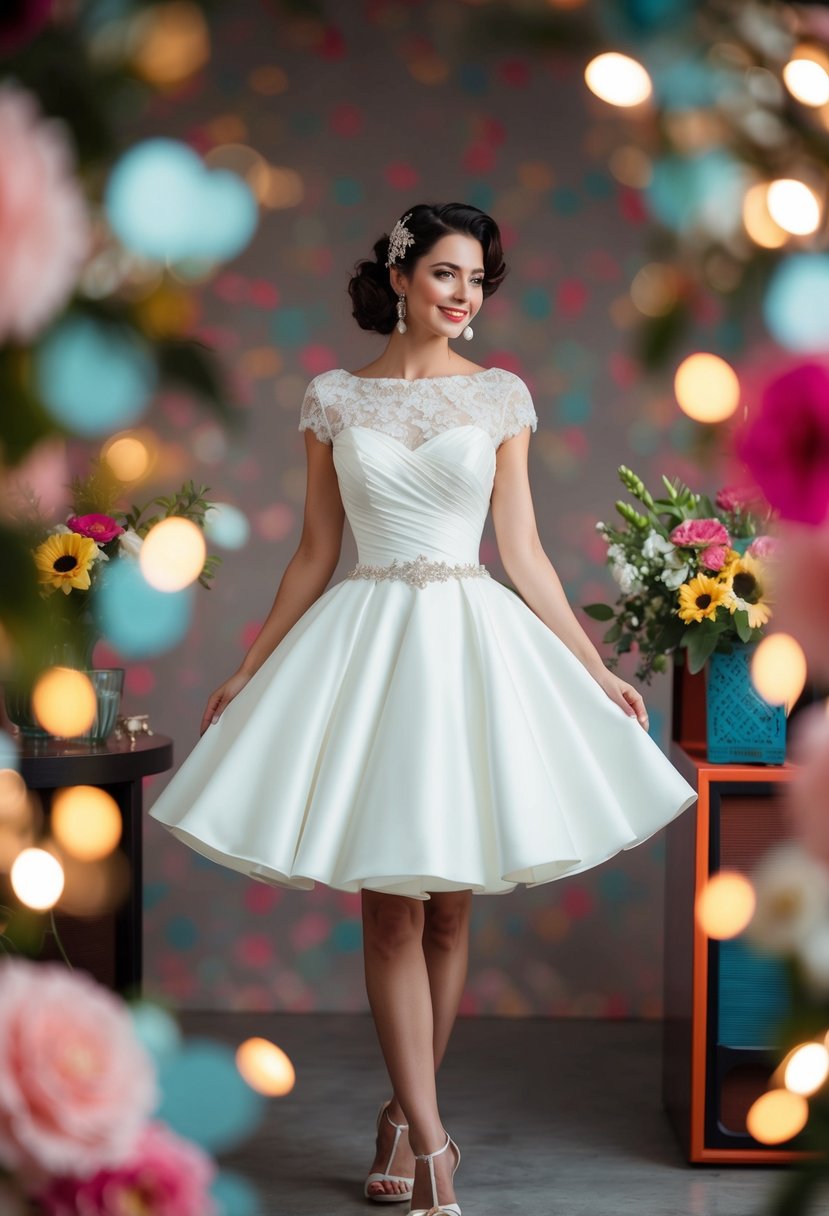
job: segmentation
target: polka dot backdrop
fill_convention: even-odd
[[[594,522],[612,518],[619,462],[630,463],[652,484],[662,471],[700,479],[686,455],[692,430],[673,403],[642,382],[628,351],[623,305],[630,279],[644,263],[641,201],[608,174],[597,112],[579,82],[579,66],[559,56],[468,49],[462,23],[476,19],[474,6],[322,5],[323,17],[276,15],[253,0],[215,8],[211,67],[184,88],[156,98],[133,132],[182,138],[220,164],[229,144],[243,145],[260,201],[260,229],[241,257],[199,288],[192,331],[221,350],[247,429],[227,436],[179,395],[158,398],[151,418],[163,441],[159,477],[208,483],[211,497],[243,512],[251,526],[246,545],[225,553],[213,590],[196,595],[190,632],[174,652],[127,665],[125,709],[149,713],[154,730],[174,736],[177,763],[194,746],[207,695],[236,668],[270,607],[278,581],[299,537],[305,486],[304,440],[296,425],[307,380],[330,367],[357,368],[381,352],[383,340],[357,329],[345,287],[352,266],[414,201],[465,200],[491,211],[501,224],[510,273],[499,293],[486,302],[463,356],[520,373],[533,393],[540,424],[530,448],[533,493],[541,536],[573,606],[614,594]],[[361,959],[360,898],[318,887],[310,894],[273,889],[206,862],[148,819],[145,829],[145,972],[147,989],[189,1008],[366,1011]],[[508,896],[475,898],[469,980],[461,1007],[464,1014],[655,1017],[661,1014],[661,925],[664,841],[658,837],[588,873]],[[653,736],[666,747],[667,682],[646,689]],[[488,521],[481,558],[506,582]],[[357,558],[347,528],[338,580]],[[147,807],[169,776],[164,773],[145,782]],[[598,643],[602,628],[582,615],[585,628]],[[699,320],[718,333],[718,317]]]

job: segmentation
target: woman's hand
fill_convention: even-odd
[[[210,723],[216,722],[223,711],[230,702],[250,680],[251,675],[241,671],[237,671],[217,689],[210,694],[200,727],[200,735],[203,735]]]
[[[604,673],[596,677],[597,681],[611,699],[618,704],[631,716],[637,717],[642,727],[647,731],[649,723],[649,719],[642,696],[631,684],[624,681],[605,668]]]

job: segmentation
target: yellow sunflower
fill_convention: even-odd
[[[729,565],[729,583],[725,600],[726,605],[732,614],[739,609],[747,610],[749,624],[753,629],[765,625],[772,615],[769,605],[770,601],[765,575],[762,564],[747,552]]]
[[[723,566],[716,572],[716,576],[721,582],[729,581],[735,564],[740,560],[740,553],[736,550],[732,548],[727,548],[725,560]]]
[[[678,590],[680,603],[678,614],[684,622],[699,622],[706,618],[715,619],[718,605],[725,602],[728,591],[728,585],[708,576],[700,574],[680,586]]]
[[[93,539],[71,532],[53,534],[39,545],[33,554],[38,571],[39,582],[46,585],[50,592],[58,588],[68,595],[75,588],[86,591],[90,586],[89,568],[97,553],[97,544]]]

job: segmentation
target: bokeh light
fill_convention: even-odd
[[[752,657],[750,671],[752,682],[758,693],[771,704],[791,706],[796,702],[805,685],[807,674],[807,664],[805,655],[798,641],[790,634],[774,631],[761,639]]]
[[[146,475],[152,463],[154,452],[143,433],[131,433],[115,435],[102,447],[101,455],[118,479],[126,483],[138,481]]]
[[[718,940],[725,940],[741,934],[753,917],[756,904],[756,897],[752,884],[745,875],[736,870],[724,869],[711,876],[698,893],[695,905],[695,915],[698,925],[708,937]]]
[[[829,294],[829,254],[798,252],[789,255],[777,264],[772,273],[763,302],[764,319],[771,335],[785,348],[795,351],[817,351],[829,349],[829,309],[826,305]]]
[[[696,421],[710,423],[720,422],[734,413],[739,403],[740,389],[738,377],[729,364],[723,359],[713,354],[700,352],[687,357],[680,365],[675,373],[674,388],[676,397],[682,411]]]
[[[241,1043],[237,1049],[236,1060],[239,1071],[248,1084],[260,1093],[270,1096],[282,1096],[291,1091],[295,1083],[295,1072],[293,1064],[283,1050],[265,1038],[253,1037]]]
[[[45,910],[54,906],[61,894],[64,884],[63,870],[57,858],[46,850],[35,847],[22,849],[14,860],[10,873],[10,881],[15,894],[22,903],[35,910]]]
[[[782,74],[784,82],[792,96],[803,104],[813,107],[819,107],[829,102],[829,75],[827,61],[820,51],[802,47],[796,49],[788,63],[784,66]]]
[[[651,95],[652,87],[649,75],[643,66],[635,59],[617,52],[607,52],[597,56],[589,62],[585,69],[584,78],[591,91],[602,100],[616,106],[629,107],[641,104]]]
[[[119,908],[128,895],[132,879],[129,861],[119,848],[102,858],[89,861],[80,860],[67,852],[61,852],[60,859],[64,874],[64,887],[59,903],[61,910],[74,916],[83,917],[107,915]]]
[[[182,1032],[176,1019],[165,1007],[150,1000],[143,999],[131,1001],[127,1007],[138,1038],[158,1063],[178,1050],[182,1042]]]
[[[823,1043],[812,1042],[802,1044],[792,1050],[784,1063],[783,1073],[785,1088],[794,1093],[807,1096],[817,1091],[824,1083],[829,1073],[829,1052]]]
[[[132,332],[119,325],[102,323],[85,316],[69,316],[48,333],[35,352],[35,375],[47,410],[58,423],[81,437],[96,437],[133,422],[144,412],[155,390],[158,378],[156,363],[147,345]]]
[[[787,242],[790,234],[778,225],[769,212],[768,203],[769,183],[759,182],[751,186],[746,192],[743,203],[743,221],[747,234],[759,246],[770,249],[779,248]]]
[[[181,517],[171,516],[154,525],[146,535],[140,551],[139,560],[141,571],[150,586],[165,592],[179,591],[193,583],[200,575],[204,567],[206,549],[204,536],[198,525],[191,520]]]
[[[746,1119],[747,1130],[759,1143],[770,1144],[778,1144],[790,1139],[804,1128],[808,1120],[808,1104],[805,1098],[784,1088],[779,1088],[768,1091],[755,1100],[748,1112]]]
[[[97,712],[97,703],[95,691],[89,678],[82,671],[56,665],[39,676],[32,690],[32,710],[40,726],[50,734],[60,737],[72,737],[82,734],[92,726]]]
[[[668,264],[649,263],[638,271],[631,284],[631,299],[638,310],[646,316],[655,317],[664,315],[672,310],[678,300],[681,280],[677,270]]]
[[[50,820],[53,835],[60,846],[76,858],[87,861],[103,858],[113,851],[120,841],[122,830],[122,820],[120,810],[113,797],[103,789],[87,785],[78,785],[57,790],[52,800]]]
[[[250,523],[244,512],[239,508],[231,504],[214,501],[205,513],[205,536],[213,543],[230,550],[241,549],[247,543],[250,533]]]
[[[151,586],[143,574],[137,561],[122,560],[109,564],[102,572],[95,604],[96,619],[104,636],[124,657],[135,658],[163,653],[178,644],[186,634],[192,614],[192,587],[186,586],[181,591],[165,592]]]
[[[768,209],[771,217],[779,227],[794,235],[808,235],[816,231],[821,221],[821,210],[819,200],[812,190],[804,183],[795,179],[777,179],[768,186]]]
[[[161,87],[176,85],[190,77],[207,63],[210,55],[210,42],[207,22],[199,5],[189,0],[171,0],[171,2],[152,5],[135,19],[131,31],[131,39],[136,48],[132,56],[133,64],[140,75],[153,84]]]
[[[244,1140],[260,1122],[266,1107],[265,1098],[244,1081],[236,1065],[235,1052],[228,1046],[209,1040],[190,1037],[182,1046],[180,1050],[159,1062],[158,1074],[163,1097],[156,1115],[182,1136],[195,1142],[210,1152],[220,1152],[231,1149]]]
[[[209,170],[189,145],[159,136],[137,144],[121,157],[110,175],[105,194],[105,205],[110,224],[123,243],[135,252],[154,259],[183,263],[190,259],[209,262],[222,261],[237,255],[250,242],[258,220],[257,204],[247,183],[234,172],[223,169]]]

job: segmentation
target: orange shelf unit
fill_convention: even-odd
[[[689,1163],[783,1163],[814,1155],[803,1150],[797,1137],[775,1148],[757,1142],[746,1130],[746,1115],[754,1100],[763,1093],[780,1058],[771,1034],[762,1042],[764,1029],[756,1013],[785,1004],[786,991],[777,962],[746,953],[748,946],[710,940],[697,926],[694,913],[696,896],[711,875],[724,867],[749,873],[769,846],[790,836],[783,800],[784,786],[798,771],[789,761],[779,765],[710,763],[703,743],[672,741],[669,758],[698,792],[698,802],[666,828],[665,954],[662,1092],[663,1104]]]

